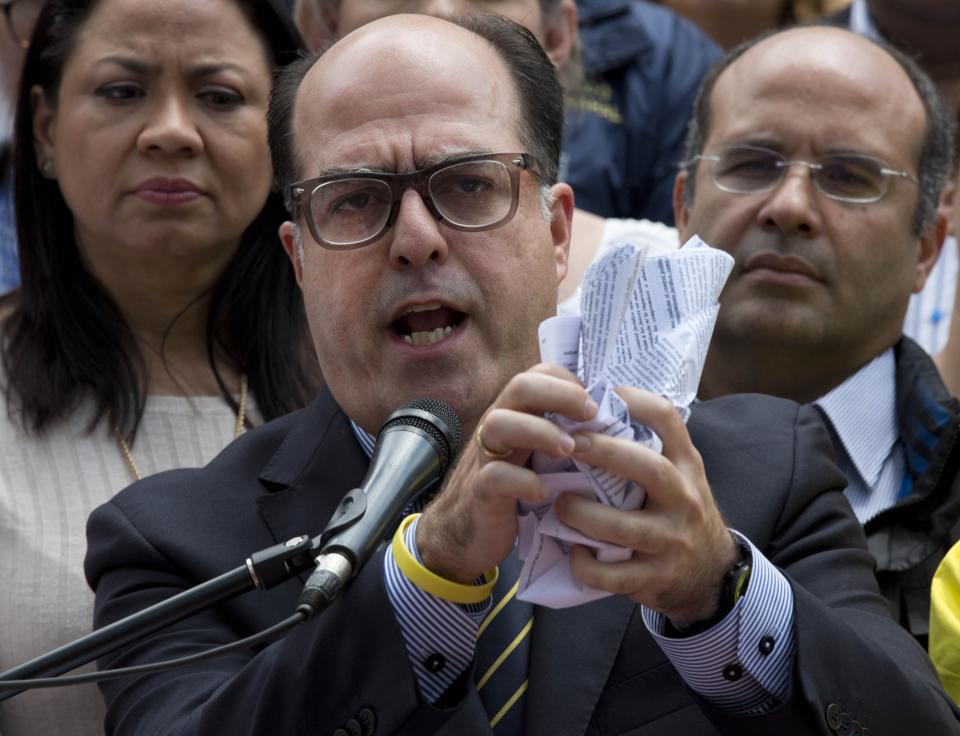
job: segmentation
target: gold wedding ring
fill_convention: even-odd
[[[484,443],[482,434],[483,428],[483,423],[481,422],[478,426],[475,435],[476,443],[483,454],[488,458],[492,460],[500,460],[504,459],[512,454],[512,450],[506,450],[497,452],[490,449]]]

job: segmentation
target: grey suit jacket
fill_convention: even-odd
[[[547,736],[706,734],[829,734],[857,722],[875,734],[960,734],[955,714],[922,650],[892,619],[878,591],[860,527],[840,491],[845,481],[833,465],[829,439],[813,411],[770,397],[735,396],[696,405],[689,423],[690,434],[702,455],[715,496],[731,527],[743,532],[788,576],[794,593],[797,648],[789,697],[771,712],[753,717],[732,717],[714,709],[689,690],[644,627],[637,605],[617,596],[567,610],[537,609],[532,643],[526,713],[527,733]],[[472,736],[491,733],[469,672],[448,694],[446,708],[431,707],[419,698],[409,660],[384,587],[381,552],[363,568],[338,601],[319,618],[297,628],[284,639],[255,651],[242,651],[181,670],[105,683],[108,734],[338,734],[373,723],[377,734]],[[86,573],[97,594],[96,623],[101,626],[240,564],[252,552],[300,534],[318,534],[343,494],[360,483],[367,463],[341,410],[326,392],[306,409],[246,434],[204,469],[171,471],[137,483],[91,515]],[[121,666],[171,658],[229,642],[273,624],[293,611],[303,581],[294,579],[268,592],[248,594],[181,621],[170,628],[101,661],[101,666]]]

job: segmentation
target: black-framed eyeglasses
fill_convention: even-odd
[[[31,34],[42,5],[42,0],[0,0],[0,6],[5,16],[7,28],[15,41],[24,49],[28,48]]]
[[[740,194],[751,194],[771,191],[782,181],[790,167],[801,166],[808,168],[815,185],[825,196],[838,201],[853,203],[869,203],[879,201],[887,192],[891,177],[901,177],[918,185],[918,179],[908,172],[892,169],[882,160],[872,156],[854,153],[840,153],[821,156],[812,161],[789,160],[776,151],[749,145],[737,145],[728,148],[716,155],[699,155],[684,164],[686,168],[695,160],[708,162],[713,183],[719,190]]]
[[[512,219],[518,208],[520,175],[525,169],[542,182],[535,160],[527,153],[469,154],[405,174],[363,172],[334,174],[295,183],[290,186],[288,204],[293,215],[303,211],[308,227],[315,240],[326,248],[340,250],[359,248],[372,243],[382,236],[396,221],[403,193],[410,187],[416,190],[433,216],[451,228],[463,231],[482,231],[500,227]]]

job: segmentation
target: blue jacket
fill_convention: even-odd
[[[13,214],[12,187],[12,176],[3,176],[2,159],[2,151],[0,151],[0,295],[18,286],[19,282],[19,265],[16,236]]]
[[[639,0],[582,0],[578,3],[581,51],[586,80],[583,84],[569,91],[561,177],[574,188],[577,206],[605,217],[644,218],[673,225],[672,189],[678,163],[682,160],[685,135],[695,96],[706,72],[722,51],[692,24],[663,7]]]

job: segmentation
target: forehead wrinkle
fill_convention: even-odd
[[[468,156],[496,153],[488,147],[478,147],[480,148],[454,149],[432,154],[427,154],[415,160],[415,171],[420,171]],[[323,169],[317,174],[317,178],[345,174],[371,173],[382,174],[398,174],[415,173],[408,171],[398,171],[396,166],[371,164],[354,167],[337,166]]]
[[[451,159],[474,154],[488,154],[517,149],[516,143],[491,145],[479,140],[473,127],[453,124],[445,130],[442,136],[432,135],[428,138],[419,135],[421,116],[424,124],[433,122],[432,115],[428,110],[414,114],[374,120],[350,128],[345,135],[336,134],[330,139],[310,139],[309,132],[297,150],[302,154],[300,168],[319,163],[315,176],[362,171],[380,173],[403,173],[426,168]]]
[[[243,77],[249,77],[254,75],[254,71],[246,66],[231,61],[221,60],[215,62],[198,59],[191,54],[191,61],[185,65],[184,70],[191,79],[200,80],[226,72]],[[97,60],[93,66],[98,67],[116,65],[138,75],[153,76],[160,74],[164,65],[151,61],[144,61],[139,58],[131,56],[109,55]]]
[[[212,16],[208,9],[213,0],[204,0],[204,4],[182,0],[169,0],[165,5],[128,0],[113,0],[99,3],[91,16],[81,27],[74,53],[81,55],[94,49],[99,56],[122,57],[149,65],[160,59],[176,58],[181,67],[192,70],[229,64],[236,71],[246,73],[249,66],[249,46],[235,35],[223,33],[225,23],[240,22],[244,33],[256,38],[259,55],[267,64],[268,71],[272,64],[266,42],[237,4],[220,2],[222,12]],[[215,32],[214,44],[206,31]]]

